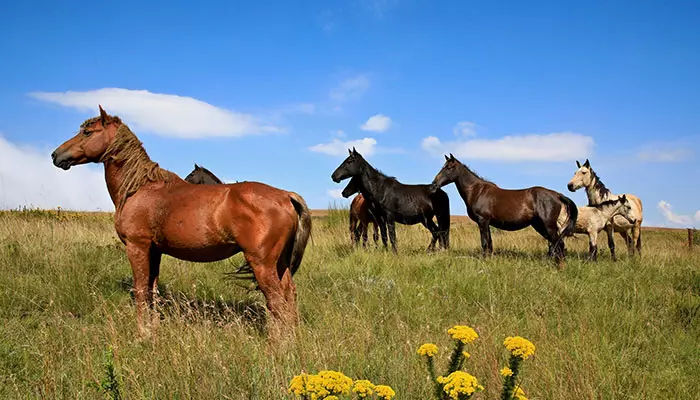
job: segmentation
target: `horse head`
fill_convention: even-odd
[[[51,155],[54,165],[67,171],[71,166],[101,161],[102,157],[114,139],[118,130],[122,123],[119,117],[109,115],[99,106],[100,116],[91,118],[81,124],[79,132],[72,138],[60,145]]]
[[[459,171],[458,167],[462,164],[450,153],[449,158],[446,154],[445,157],[446,161],[441,170],[437,174],[432,182],[430,186],[430,191],[434,193],[441,187],[454,182],[458,179]]]
[[[354,148],[349,150],[349,155],[331,175],[332,180],[337,183],[347,178],[360,175],[366,166],[366,162],[362,156]]]
[[[577,159],[576,163],[578,168],[575,173],[573,177],[567,185],[568,191],[574,192],[579,189],[583,187],[590,187],[593,182],[593,172],[588,159],[587,158],[585,162],[582,166]]]

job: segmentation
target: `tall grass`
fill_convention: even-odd
[[[0,212],[0,398],[96,398],[95,386],[105,382],[105,350],[112,349],[113,375],[123,399],[177,398],[286,399],[289,379],[301,372],[314,373],[323,369],[340,370],[351,377],[389,384],[402,399],[428,399],[434,391],[415,348],[428,340],[448,349],[452,343],[445,330],[464,323],[477,329],[481,345],[471,350],[470,371],[486,389],[474,398],[497,399],[503,381],[497,371],[508,362],[501,343],[506,336],[523,335],[536,344],[537,352],[519,378],[530,399],[606,398],[693,399],[700,393],[700,254],[688,251],[686,232],[644,231],[644,258],[610,262],[607,251],[601,251],[599,263],[586,263],[587,239],[569,239],[567,268],[560,272],[545,258],[547,243],[530,229],[493,236],[497,255],[487,259],[479,257],[479,235],[472,224],[453,224],[450,253],[425,254],[430,234],[420,226],[398,228],[399,256],[378,249],[356,250],[351,247],[345,210],[333,210],[328,217],[314,219],[313,238],[296,278],[302,322],[296,340],[283,346],[269,344],[264,331],[263,297],[223,278],[243,261],[240,255],[219,263],[196,264],[165,257],[161,270],[160,324],[151,339],[137,339],[129,263],[108,214],[80,215],[63,219],[52,212]],[[444,365],[446,352],[437,355],[436,361]]]

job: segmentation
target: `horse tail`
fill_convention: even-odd
[[[574,236],[575,226],[577,219],[578,213],[578,209],[575,203],[569,198],[561,194],[559,196],[561,201],[567,209],[568,218],[567,223],[563,231],[561,232],[560,237]]]
[[[449,197],[446,192],[439,188],[433,195],[433,198],[438,200],[437,204],[433,205],[436,218],[439,230],[439,233],[442,237],[443,242],[442,244],[446,250],[449,248],[450,222],[450,210]]]
[[[290,266],[292,277],[300,265],[309,239],[311,235],[312,220],[310,211],[304,199],[298,194],[294,192],[289,192],[291,202],[298,216],[298,226],[294,237],[289,245],[291,245],[291,251],[289,254],[289,268]]]

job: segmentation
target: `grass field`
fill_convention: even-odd
[[[117,240],[109,214],[76,214],[34,211],[0,213],[0,398],[100,398],[93,386],[106,378],[105,350],[113,349],[115,378],[125,399],[171,398],[292,399],[286,392],[290,378],[303,371],[313,373],[323,369],[339,370],[354,379],[366,379],[394,387],[398,399],[430,399],[432,389],[416,347],[428,341],[441,347],[436,363],[443,367],[452,342],[445,331],[457,323],[473,326],[481,337],[470,347],[466,369],[487,388],[474,398],[497,399],[502,384],[498,371],[509,356],[501,343],[506,336],[523,335],[537,346],[535,356],[525,362],[521,380],[529,399],[696,399],[700,397],[700,250],[687,251],[684,231],[643,231],[644,253],[642,260],[629,259],[618,236],[621,259],[613,264],[603,243],[598,263],[586,263],[587,238],[568,239],[569,258],[565,270],[557,271],[545,258],[547,243],[531,230],[493,233],[497,256],[485,259],[478,256],[479,237],[474,225],[456,221],[451,230],[452,251],[429,255],[424,252],[430,237],[423,227],[398,227],[399,256],[380,250],[353,250],[349,244],[346,213],[335,210],[314,219],[313,238],[296,278],[302,323],[295,341],[279,348],[269,343],[263,330],[262,297],[223,278],[240,263],[242,256],[211,264],[191,264],[165,256],[161,270],[161,324],[149,340],[136,339],[135,311],[130,294],[131,271],[121,243]]]

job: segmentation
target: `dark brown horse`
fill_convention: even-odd
[[[242,251],[266,300],[274,321],[289,325],[297,325],[296,289],[291,275],[300,265],[311,230],[311,215],[304,201],[299,195],[256,182],[218,185],[195,185],[187,183],[175,174],[160,167],[151,160],[139,140],[118,117],[108,115],[100,106],[100,116],[85,120],[76,136],[65,142],[51,154],[55,166],[67,170],[72,166],[94,162],[104,164],[107,188],[115,207],[115,226],[118,236],[126,246],[126,252],[132,268],[139,328],[146,328],[144,315],[152,301],[153,287],[159,274],[161,255],[166,254],[184,260],[198,262],[210,262],[225,259]]]
[[[185,181],[195,184],[223,184],[224,182],[220,180],[217,176],[207,169],[198,165],[195,162],[194,167],[192,172],[186,176]]]
[[[378,225],[370,209],[369,204],[364,197],[359,191],[358,178],[353,177],[343,191],[342,196],[346,198],[357,192],[359,194],[353,198],[350,206],[349,217],[349,226],[351,241],[355,245],[357,245],[361,236],[363,240],[363,247],[367,247],[368,235],[368,227],[371,222],[374,228],[373,237],[376,246],[379,240]]]
[[[435,190],[450,183],[455,183],[459,193],[466,205],[469,217],[478,224],[481,236],[482,251],[489,254],[493,253],[493,249],[490,226],[509,231],[519,230],[531,226],[549,242],[549,255],[555,258],[561,267],[565,256],[564,236],[573,236],[578,210],[574,202],[562,194],[539,186],[516,190],[506,190],[480,177],[450,154],[441,170],[435,177],[431,186]]]

